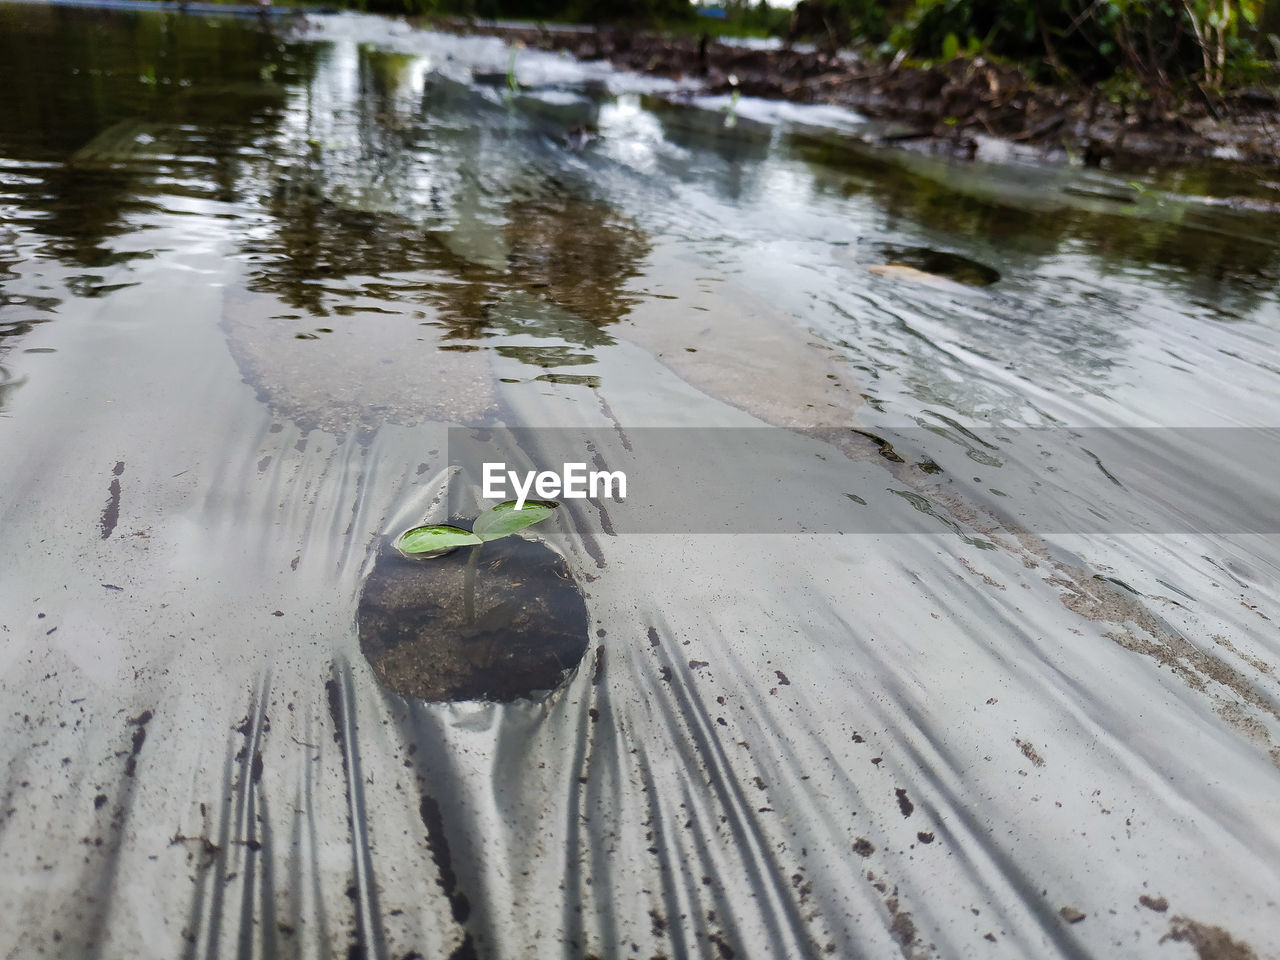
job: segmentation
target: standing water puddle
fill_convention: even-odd
[[[665,83],[521,49],[508,87],[509,50],[496,40],[435,35],[369,16],[311,17],[304,25],[0,3],[0,515],[8,547],[0,574],[0,846],[3,955],[304,956],[839,956],[1114,956],[1171,956],[1178,947],[1260,958],[1280,951],[1280,635],[1280,548],[1271,491],[1280,400],[1280,259],[1273,184],[1203,166],[1161,174],[957,162],[868,145],[851,114],[694,101]],[[478,479],[451,463],[451,430],[465,428],[526,469],[560,442],[593,469],[630,470],[629,503],[567,501],[538,536],[485,544],[473,615],[458,612],[466,553],[426,567],[386,552],[398,532],[449,516],[449,493]]]

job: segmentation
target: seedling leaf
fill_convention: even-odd
[[[553,501],[526,500],[521,510],[516,508],[516,501],[508,501],[498,504],[480,515],[474,523],[474,533],[484,541],[496,540],[547,518],[558,505]]]
[[[395,542],[395,546],[401,553],[418,557],[440,556],[462,546],[477,545],[483,542],[480,536],[461,528],[449,525],[427,525],[413,528],[404,532]]]

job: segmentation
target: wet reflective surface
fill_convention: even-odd
[[[1247,524],[1258,467],[1228,456],[1202,482],[1129,490],[1125,449],[1156,427],[1274,429],[1280,404],[1280,247],[1274,182],[1206,167],[1160,173],[945,161],[863,143],[861,118],[817,108],[700,99],[660,82],[519,50],[510,92],[507,47],[357,16],[315,17],[303,27],[0,3],[0,515],[8,547],[0,564],[0,856],[3,954],[255,956],[557,956],[608,955],[941,956],[1164,956],[1214,943],[1223,956],[1268,956],[1280,948],[1274,905],[1280,897],[1280,546],[1267,523]],[[392,636],[457,583],[388,586],[384,640],[362,635],[392,537],[478,496],[449,466],[449,427],[582,430],[581,459],[643,456],[640,427],[681,428],[688,462],[743,464],[741,437],[779,427],[734,479],[778,500],[770,524],[826,507],[876,513],[865,534],[840,536],[739,521],[736,534],[628,533],[603,504],[566,503],[531,545],[571,596],[578,670],[555,648],[556,695],[483,685],[440,705],[415,656],[395,663]],[[1017,482],[1019,502],[1132,510],[1124,527],[1019,525],[1002,512]],[[504,590],[515,602],[494,640],[551,594],[511,565]],[[1173,475],[1192,432],[1133,459]],[[505,452],[513,463],[538,466],[537,436]],[[723,503],[722,482],[696,481],[697,498]],[[1125,428],[1104,448],[1086,429]],[[1234,527],[1203,520],[1228,502]]]

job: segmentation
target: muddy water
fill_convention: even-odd
[[[295,31],[244,22],[0,4],[0,514],[8,548],[0,568],[0,877],[5,955],[186,956],[698,956],[1115,956],[1268,956],[1279,950],[1280,554],[1269,481],[1280,400],[1280,257],[1267,183],[1207,168],[1160,174],[942,161],[867,145],[857,116],[700,99],[669,85],[521,50],[514,61],[498,41],[427,34],[373,18],[317,18]],[[563,642],[586,657],[550,696],[437,704],[387,686],[387,650],[362,648],[357,615],[390,536],[411,525],[477,513],[476,490],[449,463],[449,429],[555,428],[614,469],[635,470],[640,515],[613,504],[570,504],[537,530],[549,577],[578,584],[588,622]],[[386,591],[410,621],[423,597]],[[414,657],[395,670],[418,681],[432,669]],[[512,574],[511,596],[539,580]],[[536,460],[535,441],[506,453]]]

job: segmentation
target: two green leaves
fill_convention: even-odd
[[[476,520],[471,531],[448,524],[419,526],[406,531],[397,538],[394,545],[403,554],[418,557],[441,556],[461,546],[472,546],[499,539],[547,518],[558,504],[548,501],[526,500],[522,509],[517,509],[515,500],[503,502],[482,513]]]

